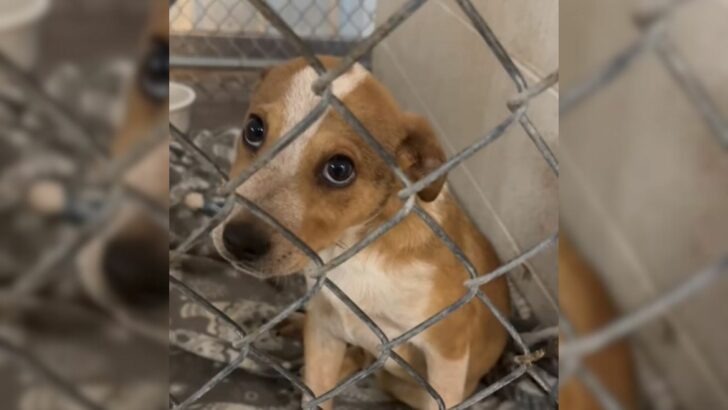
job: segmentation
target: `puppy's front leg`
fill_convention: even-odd
[[[346,342],[334,336],[323,326],[317,320],[317,315],[310,311],[306,316],[304,324],[304,381],[314,394],[318,396],[328,391],[338,383],[342,364],[346,353]],[[320,405],[325,410],[333,410],[333,399]],[[304,397],[304,402],[308,401]]]
[[[454,357],[444,354],[435,346],[428,346],[424,351],[427,365],[428,381],[433,388],[439,393],[445,404],[446,408],[450,408],[458,404],[464,400],[465,389],[466,385],[469,360],[469,353],[466,349],[460,357]],[[429,398],[425,409],[430,410],[438,409],[436,400]]]

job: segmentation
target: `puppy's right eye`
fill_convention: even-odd
[[[333,156],[325,163],[322,171],[322,175],[326,183],[334,187],[344,187],[348,185],[353,181],[356,174],[353,162],[350,158],[344,155],[339,154]]]
[[[244,144],[254,151],[260,148],[264,143],[266,132],[264,123],[261,118],[256,115],[251,115],[248,119],[243,129],[243,134],[242,136]]]

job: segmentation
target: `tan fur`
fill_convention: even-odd
[[[305,138],[296,161],[273,161],[238,189],[279,220],[328,262],[395,214],[404,204],[395,196],[402,186],[379,155],[334,111],[329,109]],[[416,215],[410,215],[397,226],[357,255],[329,273],[328,277],[338,285],[392,338],[423,321],[456,301],[466,293],[463,283],[468,277],[464,268],[446,247]],[[482,303],[475,299],[396,350],[408,362],[440,392],[448,406],[453,406],[471,394],[479,379],[493,367],[505,347],[507,336],[504,329]],[[363,78],[356,73],[358,66],[340,78],[350,86],[334,87],[334,92],[394,158],[413,182],[433,171],[445,161],[445,155],[427,121],[415,115],[402,112],[387,90],[369,74]],[[328,391],[361,360],[352,360],[346,346],[360,346],[370,359],[377,354],[378,339],[340,302],[326,290],[316,295],[309,304],[304,327],[305,380],[317,396]],[[259,116],[267,127],[265,144],[256,152],[239,143],[230,176],[234,178],[270,147],[287,131],[283,125],[291,110],[290,90],[306,64],[301,58],[266,71],[253,96],[249,112]],[[418,203],[430,213],[461,248],[480,273],[490,272],[500,264],[492,245],[477,229],[444,186],[444,176],[418,194]],[[300,271],[310,262],[281,236],[261,222],[255,222],[268,231],[275,252],[252,267],[270,276]],[[434,404],[394,362],[385,364],[385,388],[401,400],[417,408],[433,408]],[[345,188],[331,188],[317,178],[325,161],[335,154],[345,154],[354,160],[357,176],[355,182]],[[510,314],[510,303],[506,280],[502,277],[481,288],[505,316]],[[254,220],[247,211],[237,207],[227,221]],[[222,225],[212,234],[218,249],[227,257],[220,240]],[[329,68],[339,64],[335,58],[322,57],[323,64]],[[311,102],[312,95],[302,90],[294,94]],[[281,197],[296,198],[282,207]]]
[[[586,334],[596,331],[610,322],[617,316],[616,308],[593,270],[581,256],[569,239],[562,235],[559,242],[559,299],[561,311],[574,327],[577,334]],[[621,340],[584,359],[586,366],[625,409],[637,409],[637,387],[630,349],[627,342]],[[602,408],[589,389],[575,377],[560,387],[560,408],[567,410],[597,410]]]

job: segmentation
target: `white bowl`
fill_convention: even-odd
[[[187,132],[189,129],[191,107],[196,98],[196,93],[192,88],[183,84],[175,82],[170,82],[169,85],[170,98],[169,103],[169,120],[176,127],[183,132]]]
[[[38,29],[41,18],[45,16],[50,8],[51,0],[0,0],[0,50],[12,61],[22,69],[27,70],[33,67],[37,60],[38,52]]]

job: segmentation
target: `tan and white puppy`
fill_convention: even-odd
[[[617,309],[593,269],[579,253],[573,243],[562,234],[559,243],[559,301],[561,311],[573,326],[577,335],[587,334],[598,330],[609,323],[617,317]],[[625,409],[638,409],[638,389],[630,347],[626,341],[618,341],[586,358],[584,364],[621,405]],[[566,410],[599,410],[603,408],[600,403],[583,383],[574,377],[560,387],[560,408]]]
[[[129,315],[140,317],[143,330],[166,342],[168,291],[168,240],[167,227],[159,224],[142,205],[124,202],[108,224],[81,251],[77,259],[82,283],[87,292],[96,303],[125,317]],[[149,24],[141,46],[143,52],[127,94],[126,111],[121,126],[113,138],[111,150],[112,157],[121,157],[154,132],[155,128],[165,123],[168,114],[169,48],[168,16],[167,3],[162,0],[156,0],[152,3]],[[168,144],[160,144],[127,172],[123,177],[124,183],[161,207],[167,207],[169,197]]]
[[[256,203],[299,237],[328,262],[391,217],[404,205],[396,194],[402,187],[383,160],[330,107],[317,122],[236,191]],[[327,274],[329,278],[353,299],[392,339],[464,296],[467,273],[454,256],[417,216],[412,215],[354,257]],[[494,366],[506,346],[507,333],[494,316],[480,302],[472,301],[396,350],[438,391],[449,408],[472,394],[480,378]],[[414,181],[443,165],[446,157],[431,127],[423,118],[402,111],[387,90],[362,66],[357,64],[333,83],[333,90]],[[299,58],[266,71],[253,94],[229,176],[237,176],[307,114],[320,100],[310,89],[317,74]],[[378,355],[378,338],[326,289],[310,300],[304,326],[305,382],[318,396],[336,386],[345,370],[347,346],[359,346],[372,355]],[[265,278],[295,273],[310,264],[306,257],[272,228],[237,206],[226,220],[211,233],[219,253],[240,270]],[[419,193],[418,203],[433,216],[481,272],[488,272],[499,266],[499,259],[489,241],[482,235],[448,191],[443,177]],[[380,375],[383,387],[400,400],[418,409],[436,408],[434,400],[391,360]],[[481,288],[506,316],[511,311],[507,282],[503,277]],[[335,58],[321,57],[328,69],[338,64]]]

